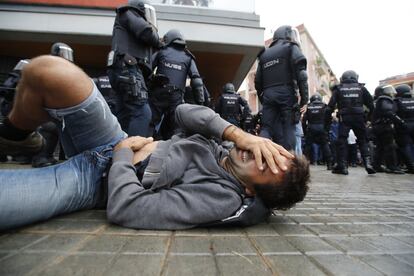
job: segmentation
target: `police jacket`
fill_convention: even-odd
[[[200,78],[198,70],[194,60],[194,56],[184,47],[180,45],[176,45],[173,43],[154,54],[152,59],[153,69],[157,68],[156,74],[165,75],[169,80],[169,85],[178,88],[182,91],[185,91],[185,86],[187,77],[188,75],[191,79],[196,78]]]
[[[221,117],[226,118],[240,118],[243,112],[242,108],[243,106],[243,109],[247,108],[250,114],[250,109],[246,100],[241,97],[240,95],[233,93],[223,93],[220,97],[217,104],[216,105],[215,111],[221,115]]]
[[[414,122],[414,98],[407,98],[403,97],[401,98],[396,98],[395,101],[397,105],[397,115],[401,117],[403,119],[408,122]]]
[[[270,45],[270,47],[259,53],[258,60],[258,65],[255,80],[255,86],[259,94],[262,94],[264,89],[271,87],[283,85],[294,86],[295,81],[297,83],[300,91],[301,97],[303,101],[302,105],[306,104],[308,99],[307,82],[306,70],[307,62],[306,57],[305,57],[297,44],[287,41],[281,40],[277,40]]]
[[[392,98],[388,96],[384,95],[377,98],[374,103],[374,110],[372,116],[372,120],[373,124],[389,124],[394,123],[399,124],[403,124],[403,122],[400,117],[397,116],[396,111],[396,106]]]
[[[124,54],[128,54],[136,58],[139,64],[146,66],[151,71],[151,59],[153,48],[158,48],[160,45],[158,34],[151,24],[146,21],[144,17],[139,14],[138,10],[124,5],[123,7],[116,9],[116,16],[113,28],[112,41],[112,49],[117,54],[123,55]]]
[[[370,94],[363,84],[355,82],[345,82],[335,86],[332,91],[332,96],[328,104],[329,113],[332,113],[335,108],[338,107],[339,113],[341,115],[346,115],[353,114],[364,115],[364,104],[368,109],[371,114],[374,108],[372,96]]]
[[[325,122],[325,113],[327,108],[326,104],[320,101],[314,101],[309,104],[308,103],[306,114],[305,112],[303,120],[304,126],[308,124],[324,124]]]

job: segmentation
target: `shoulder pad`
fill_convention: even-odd
[[[184,50],[186,54],[192,58],[194,60],[196,60],[195,56],[186,48]]]
[[[262,47],[258,54],[257,53],[257,57],[260,57],[266,49],[265,47]]]

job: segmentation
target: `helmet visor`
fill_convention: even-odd
[[[20,60],[16,65],[13,70],[14,71],[21,71],[25,65],[26,67],[27,63],[28,65],[30,61],[29,59],[23,59],[25,60]]]
[[[289,37],[290,41],[291,41],[299,45],[301,45],[301,41],[299,32],[297,28],[292,27],[291,31],[289,35]]]
[[[391,85],[386,85],[388,86],[383,87],[383,94],[392,97],[396,94],[396,92],[395,88]]]
[[[157,28],[157,21],[155,8],[153,6],[146,4],[144,5],[145,9],[145,17],[147,21],[155,27]]]
[[[67,60],[73,62],[74,60],[73,55],[73,51],[70,47],[62,46],[63,45],[59,46],[59,50],[58,55],[59,56]]]

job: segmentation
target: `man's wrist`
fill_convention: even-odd
[[[244,133],[241,129],[233,125],[230,125],[230,126],[226,128],[223,134],[223,140],[226,140],[231,141],[237,144],[237,140],[241,138]]]

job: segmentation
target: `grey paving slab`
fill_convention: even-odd
[[[129,241],[129,237],[123,236],[112,236],[109,238],[105,236],[101,235],[101,236],[92,237],[83,243],[83,245],[77,250],[79,251],[94,252],[117,252]]]
[[[387,255],[368,255],[364,256],[358,256],[362,261],[370,265],[376,269],[388,275],[401,275],[412,276],[414,273],[414,265],[409,265],[405,263],[391,257]]]
[[[52,235],[50,236],[49,236],[45,239],[26,248],[26,250],[43,251],[54,251],[52,250],[61,251],[66,251],[74,247],[79,243],[86,238],[86,236],[80,235]]]
[[[221,274],[221,275],[232,276],[232,275],[236,276],[240,276],[247,275],[245,276],[258,275],[272,275],[270,268],[266,266],[260,258],[255,256],[241,256],[235,255],[237,256],[220,256],[216,257],[217,263],[218,268]]]
[[[310,261],[308,257],[302,255],[300,256],[282,256],[267,256],[271,264],[274,271],[279,275],[287,275],[306,276],[313,275],[311,276],[327,275],[319,268],[315,264]]]
[[[196,237],[198,238],[190,237],[175,237],[175,238],[172,243],[171,250],[172,253],[177,253],[192,254],[196,255],[197,254],[202,254],[207,255],[212,254],[213,250],[213,243],[212,239],[208,236],[204,237]]]
[[[354,276],[356,275],[361,276],[380,275],[384,275],[384,274],[375,269],[368,265],[352,257],[345,255],[320,255],[316,256],[309,257],[316,261],[324,270],[328,272],[332,275],[345,275]]]
[[[411,176],[395,176],[385,175],[367,176],[363,168],[352,169],[349,176],[336,176],[319,167],[312,167],[312,181],[307,199],[289,211],[278,211],[266,223],[246,228],[203,228],[175,231],[157,231],[128,229],[107,223],[105,210],[91,210],[60,216],[52,220],[0,234],[0,275],[157,275],[273,275],[403,275],[410,272],[414,262],[414,184]]]
[[[136,252],[141,253],[139,252],[148,253],[165,253],[168,239],[168,237],[143,236],[136,236],[134,237],[129,237],[126,242],[126,244],[122,247],[121,252]]]
[[[300,256],[301,252],[293,246],[283,237],[254,237],[254,240],[262,254],[267,255],[288,254],[294,255],[295,254]]]
[[[246,237],[234,237],[230,236],[218,237],[214,237],[213,235],[212,240],[212,245],[213,251],[217,253],[217,254],[224,253],[228,253],[249,254],[256,254],[256,252],[254,248]]]
[[[309,231],[309,230],[306,226],[302,225],[294,224],[273,224],[272,226],[277,233],[282,236],[302,235],[313,235],[313,233]]]
[[[405,251],[412,251],[413,254],[414,252],[414,245],[412,244],[406,243],[396,238],[392,237],[375,236],[373,237],[359,237],[359,239],[369,243],[379,248],[387,250],[400,251],[398,250]],[[412,237],[413,241],[414,243],[414,237]]]
[[[393,254],[392,256],[396,259],[402,262],[406,262],[405,263],[410,265],[414,264],[414,253],[410,254]]]
[[[367,254],[374,252],[378,252],[378,247],[376,247],[367,242],[365,242],[362,240],[356,237],[340,237],[334,236],[336,237],[325,237],[322,239],[337,248],[341,251],[343,251],[347,253],[352,252],[363,252]]]
[[[0,261],[0,275],[26,275],[28,272],[33,271],[50,263],[55,260],[58,255],[51,253],[44,253],[30,254],[23,253],[15,255]]]
[[[217,265],[215,261],[213,256],[172,256],[168,261],[165,272],[165,275],[180,275],[184,276],[191,275],[203,275],[210,276],[220,275],[218,271]]]
[[[23,234],[17,233],[13,235],[5,235],[0,237],[0,252],[16,250],[18,250],[24,247],[27,247],[37,242],[39,242],[47,238],[48,237],[43,235],[37,234]]]
[[[277,236],[279,235],[272,226],[273,225],[267,224],[260,224],[258,225],[252,226],[245,228],[245,231],[248,235],[253,236]]]
[[[44,275],[51,276],[60,275],[64,276],[77,275],[102,275],[106,271],[110,269],[113,263],[116,256],[114,255],[71,255],[63,257],[56,262],[49,264],[41,269],[36,275]]]
[[[300,251],[305,253],[308,254],[332,254],[341,253],[338,249],[330,245],[319,237],[286,237],[289,243],[290,243],[296,248]]]
[[[397,237],[393,237],[396,239],[404,242],[411,245],[414,245],[414,236],[395,236]]]

